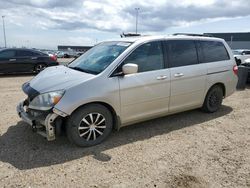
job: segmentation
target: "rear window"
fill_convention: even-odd
[[[23,50],[17,50],[16,55],[16,56],[20,57],[33,56],[33,53],[31,51]]]
[[[203,57],[199,60],[203,63],[205,63],[219,61],[229,60],[230,58],[226,49],[223,43],[222,42],[214,41],[200,41],[200,46],[203,52],[203,55],[200,56]]]

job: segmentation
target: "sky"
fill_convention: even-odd
[[[135,32],[136,14],[135,8],[139,8],[138,15],[138,32],[144,35],[163,35],[186,32],[191,33],[224,32],[250,32],[250,0],[205,0],[201,1],[193,0],[144,0],[139,1],[129,0],[0,0],[0,16],[4,16],[7,42],[7,47],[20,47],[37,48],[56,49],[58,45],[81,45],[83,46],[94,45],[99,42],[110,39],[119,39],[121,33]],[[0,26],[0,46],[4,47],[3,27],[1,19]]]

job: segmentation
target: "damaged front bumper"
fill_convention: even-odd
[[[59,128],[55,126],[61,126],[60,124],[56,123],[56,119],[61,116],[53,112],[50,112],[37,116],[33,114],[37,114],[28,112],[27,108],[26,107],[24,101],[23,101],[18,104],[16,109],[18,114],[20,118],[27,123],[32,127],[33,131],[38,133],[44,137],[46,137],[48,141],[50,141],[55,140],[56,136],[56,130],[59,130]]]

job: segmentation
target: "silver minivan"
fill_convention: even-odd
[[[79,146],[90,146],[98,144],[108,137],[112,130],[118,130],[122,127],[139,122],[183,111],[199,108],[208,113],[213,113],[219,109],[224,98],[232,94],[235,90],[237,82],[237,67],[232,52],[225,41],[217,38],[198,36],[181,36],[133,37],[104,42],[97,45],[78,58],[67,66],[59,66],[47,68],[21,87],[27,95],[27,99],[18,104],[17,109],[19,116],[37,132],[44,136],[49,140],[53,140],[65,129],[69,140]]]

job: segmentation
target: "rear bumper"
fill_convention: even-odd
[[[34,131],[47,138],[48,142],[49,141],[55,140],[55,120],[58,116],[58,115],[54,113],[50,113],[43,119],[35,117],[27,113],[24,107],[24,103],[22,102],[21,102],[17,105],[16,109],[19,116],[22,120],[31,126]]]

